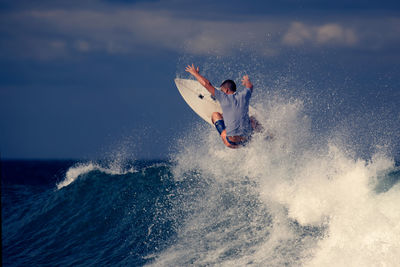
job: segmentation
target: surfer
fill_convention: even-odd
[[[225,80],[221,85],[221,90],[217,90],[206,78],[199,74],[199,67],[196,68],[193,64],[186,67],[186,71],[193,75],[200,83],[203,86],[219,101],[222,109],[222,114],[218,112],[213,112],[212,117],[212,121],[219,133],[225,145],[230,148],[238,148],[246,144],[249,140],[253,130],[257,127],[257,121],[249,117],[248,113],[249,107],[249,103],[253,90],[253,85],[249,79],[248,75],[244,75],[242,79],[242,84],[245,88],[242,90],[237,91],[235,82],[231,80]]]

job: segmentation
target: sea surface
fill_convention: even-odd
[[[391,151],[391,143],[371,149],[357,150],[344,135],[315,133],[308,118],[301,110],[301,103],[288,101],[266,107],[268,116],[258,118],[267,130],[256,134],[246,147],[236,150],[225,148],[214,129],[206,123],[200,123],[177,140],[174,149],[166,160],[136,160],[118,153],[101,160],[1,160],[2,252],[2,266],[287,266],[400,266],[400,162]]]
[[[275,178],[296,170],[265,171],[270,181],[262,181],[262,173],[255,174],[241,166],[227,175],[222,169],[210,171],[199,166],[181,169],[176,162],[162,161],[145,161],[133,162],[129,169],[119,170],[103,166],[99,163],[84,163],[77,161],[2,161],[2,253],[3,266],[245,266],[387,266],[395,266],[399,263],[400,241],[399,213],[400,189],[400,168],[389,162],[370,163],[341,159],[340,168],[331,170],[321,177],[310,168],[297,173],[302,179],[279,180]],[[329,168],[313,161],[314,168]]]

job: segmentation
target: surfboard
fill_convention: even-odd
[[[174,81],[181,95],[188,105],[192,108],[194,112],[204,120],[212,125],[211,117],[213,112],[218,112],[222,113],[221,107],[218,101],[196,80],[176,78]],[[255,116],[255,109],[250,106],[249,109],[249,116]],[[217,91],[221,89],[216,87]]]

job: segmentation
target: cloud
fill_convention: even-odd
[[[308,47],[321,48],[338,47],[352,49],[364,48],[382,49],[389,45],[393,46],[400,43],[400,37],[392,32],[398,33],[399,18],[372,19],[368,18],[331,18],[331,22],[293,21],[283,16],[241,16],[240,20],[223,18],[213,20],[208,18],[186,16],[182,11],[176,12],[166,9],[150,9],[119,6],[79,9],[68,8],[60,9],[39,9],[17,10],[5,15],[1,20],[8,22],[0,27],[2,34],[2,55],[27,56],[42,59],[50,59],[69,56],[79,53],[99,52],[113,54],[139,54],[145,51],[170,51],[176,53],[187,53],[201,55],[225,55],[239,51],[248,51],[264,56],[275,56],[288,47]],[[375,41],[377,32],[380,36],[379,41]]]
[[[354,30],[353,29],[345,28],[340,25],[336,24],[327,24],[316,28],[318,29],[317,30],[316,39],[318,44],[335,43],[343,44],[344,45],[349,46],[353,46],[357,43],[358,39]]]
[[[293,22],[287,32],[282,39],[282,43],[289,46],[297,46],[306,44],[319,45],[319,46],[326,45],[338,45],[343,46],[354,47],[357,43],[359,39],[354,29],[344,27],[337,23],[332,23],[326,24],[319,26],[308,26],[303,23],[299,22]]]
[[[112,54],[136,53],[143,49],[165,50],[181,53],[224,55],[242,47],[263,43],[257,46],[258,51],[273,51],[272,45],[265,40],[266,33],[273,32],[279,25],[275,22],[264,21],[256,22],[250,20],[241,22],[204,20],[193,18],[181,17],[169,11],[162,10],[122,9],[104,10],[35,10],[22,12],[8,16],[9,21],[13,21],[20,25],[24,32],[12,32],[14,36],[21,37],[8,42],[20,42],[19,45],[30,46],[24,51],[31,51],[34,57],[46,58],[41,55],[48,50],[52,43],[63,42],[64,48],[60,56],[65,55],[65,51],[92,52],[99,51]],[[32,51],[31,46],[38,47]],[[25,42],[20,41],[25,38]]]
[[[312,39],[312,34],[311,30],[302,23],[298,22],[294,22],[291,26],[288,31],[284,36],[283,39],[283,43],[289,45],[293,46],[302,45],[307,41]]]
[[[75,43],[75,47],[78,51],[85,52],[89,52],[91,48],[89,43],[87,41],[81,40],[77,40]]]

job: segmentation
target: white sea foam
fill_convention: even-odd
[[[195,171],[209,186],[200,188],[185,188],[186,200],[175,204],[182,210],[186,210],[188,215],[178,233],[177,242],[158,255],[153,266],[208,265],[233,266],[398,266],[400,257],[400,185],[395,185],[386,192],[377,193],[375,189],[382,174],[395,167],[393,159],[378,153],[369,160],[357,158],[349,151],[342,148],[334,138],[317,137],[311,133],[309,118],[302,113],[302,103],[298,101],[275,101],[261,106],[262,113],[260,119],[263,125],[273,133],[275,139],[267,141],[264,134],[256,134],[248,146],[238,150],[231,150],[224,147],[215,130],[204,124],[181,140],[181,148],[175,156],[176,166],[173,171],[177,180],[197,179],[190,172]]]
[[[400,202],[400,187],[396,186],[386,193],[376,194],[374,187],[379,172],[393,167],[393,162],[385,157],[378,156],[369,162],[362,160],[355,160],[345,155],[336,147],[331,146],[325,155],[305,156],[302,165],[297,168],[295,175],[290,175],[288,179],[280,180],[271,187],[271,183],[267,182],[262,186],[261,196],[269,201],[275,201],[287,208],[288,217],[298,222],[302,225],[327,225],[327,230],[324,237],[312,248],[312,257],[303,263],[307,266],[396,266],[400,260],[400,208],[395,204]]]
[[[137,171],[133,168],[124,169],[118,161],[112,161],[105,167],[97,163],[90,162],[86,163],[79,163],[76,165],[69,168],[65,175],[64,180],[57,184],[57,189],[60,189],[71,184],[72,183],[81,176],[93,171],[99,171],[107,174],[114,175],[121,175],[135,172]]]

